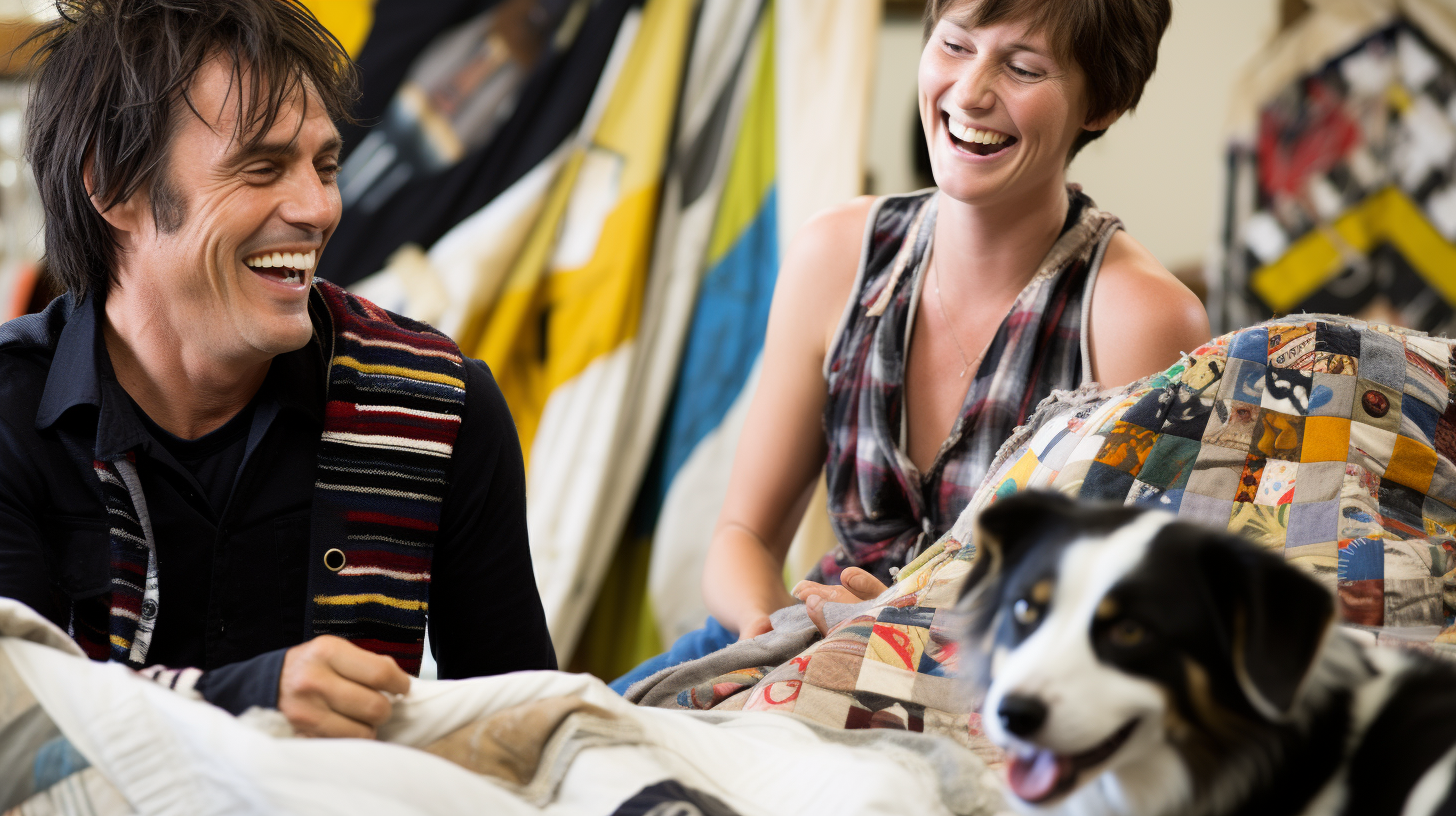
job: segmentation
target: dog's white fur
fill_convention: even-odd
[[[1038,744],[1061,754],[1076,754],[1095,748],[1136,716],[1142,722],[1097,778],[1086,782],[1054,808],[1028,808],[1028,812],[1074,816],[1093,816],[1168,812],[1191,800],[1192,789],[1188,771],[1162,735],[1165,698],[1155,683],[1123,673],[1097,660],[1087,634],[1099,603],[1116,582],[1142,560],[1154,535],[1175,517],[1165,513],[1149,513],[1105,537],[1089,537],[1069,546],[1062,559],[1062,574],[1078,576],[1078,580],[1059,582],[1047,619],[1016,650],[993,657],[992,679],[983,710],[995,711],[1006,694],[1039,696],[1049,707],[1048,721],[1038,735]],[[990,739],[1012,752],[1020,741],[1004,730],[997,716],[982,720]]]
[[[1191,773],[1166,734],[1169,700],[1159,684],[1128,674],[1097,659],[1089,636],[1098,606],[1112,588],[1141,562],[1158,532],[1175,518],[1168,513],[1150,512],[1105,536],[1087,536],[1067,546],[1061,557],[1058,580],[1045,618],[1030,636],[1013,650],[999,649],[992,656],[990,679],[982,711],[995,712],[1008,694],[1040,698],[1048,707],[1047,721],[1037,732],[1036,746],[1065,755],[1081,754],[1103,743],[1134,718],[1140,721],[1132,736],[1099,768],[1087,769],[1077,788],[1059,802],[1043,806],[1029,805],[1010,795],[1008,801],[1023,811],[1044,816],[1130,816],[1177,813],[1188,816],[1229,811],[1249,795],[1255,780],[1283,757],[1252,755],[1226,756],[1224,772],[1195,802]],[[1349,757],[1390,698],[1395,684],[1416,659],[1401,651],[1365,647],[1339,627],[1331,626],[1286,721],[1302,728],[1333,693],[1353,689],[1352,721],[1345,753]],[[1424,775],[1408,800],[1401,816],[1427,816],[1444,799],[1456,777],[1455,747]],[[1345,805],[1349,766],[1342,766],[1303,810],[1301,816],[1339,813]],[[1024,743],[1004,728],[998,716],[982,718],[988,737],[1011,753]]]

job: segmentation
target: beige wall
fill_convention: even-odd
[[[1069,178],[1082,184],[1101,207],[1122,217],[1130,232],[1171,269],[1199,265],[1219,226],[1225,113],[1233,79],[1275,29],[1278,0],[1173,0],[1174,19],[1161,47],[1158,71],[1149,83],[1138,111],[1114,126],[1104,138],[1088,146],[1070,167]],[[910,117],[914,109],[916,63],[920,48],[920,25],[917,19],[888,17],[881,35],[867,162],[875,192],[908,191],[914,184],[910,169]]]

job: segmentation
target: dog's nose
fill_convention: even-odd
[[[1008,732],[1020,737],[1028,737],[1040,729],[1046,719],[1048,711],[1046,706],[1039,698],[1020,695],[1008,695],[1002,699],[997,711],[997,714],[1002,725]]]

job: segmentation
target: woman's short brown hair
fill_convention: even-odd
[[[1156,66],[1159,43],[1171,19],[1170,0],[926,0],[923,37],[927,40],[938,22],[954,7],[965,6],[964,18],[958,22],[969,28],[1011,21],[1023,21],[1034,31],[1044,32],[1060,60],[1071,59],[1085,72],[1089,122],[1111,113],[1134,110]],[[1072,155],[1106,131],[1083,131],[1072,146]]]

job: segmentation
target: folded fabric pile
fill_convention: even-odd
[[[467,813],[621,816],[666,812],[729,816],[740,814],[957,814],[989,816],[1002,810],[997,788],[985,765],[949,740],[900,732],[848,732],[772,715],[664,711],[632,706],[591,676],[531,671],[463,681],[415,681],[375,740],[295,739],[279,714],[255,709],[238,718],[152,682],[118,664],[88,662],[61,631],[18,602],[0,598],[0,812],[22,816],[97,816],[235,814],[448,814]],[[83,767],[60,768],[47,757],[71,753]]]

